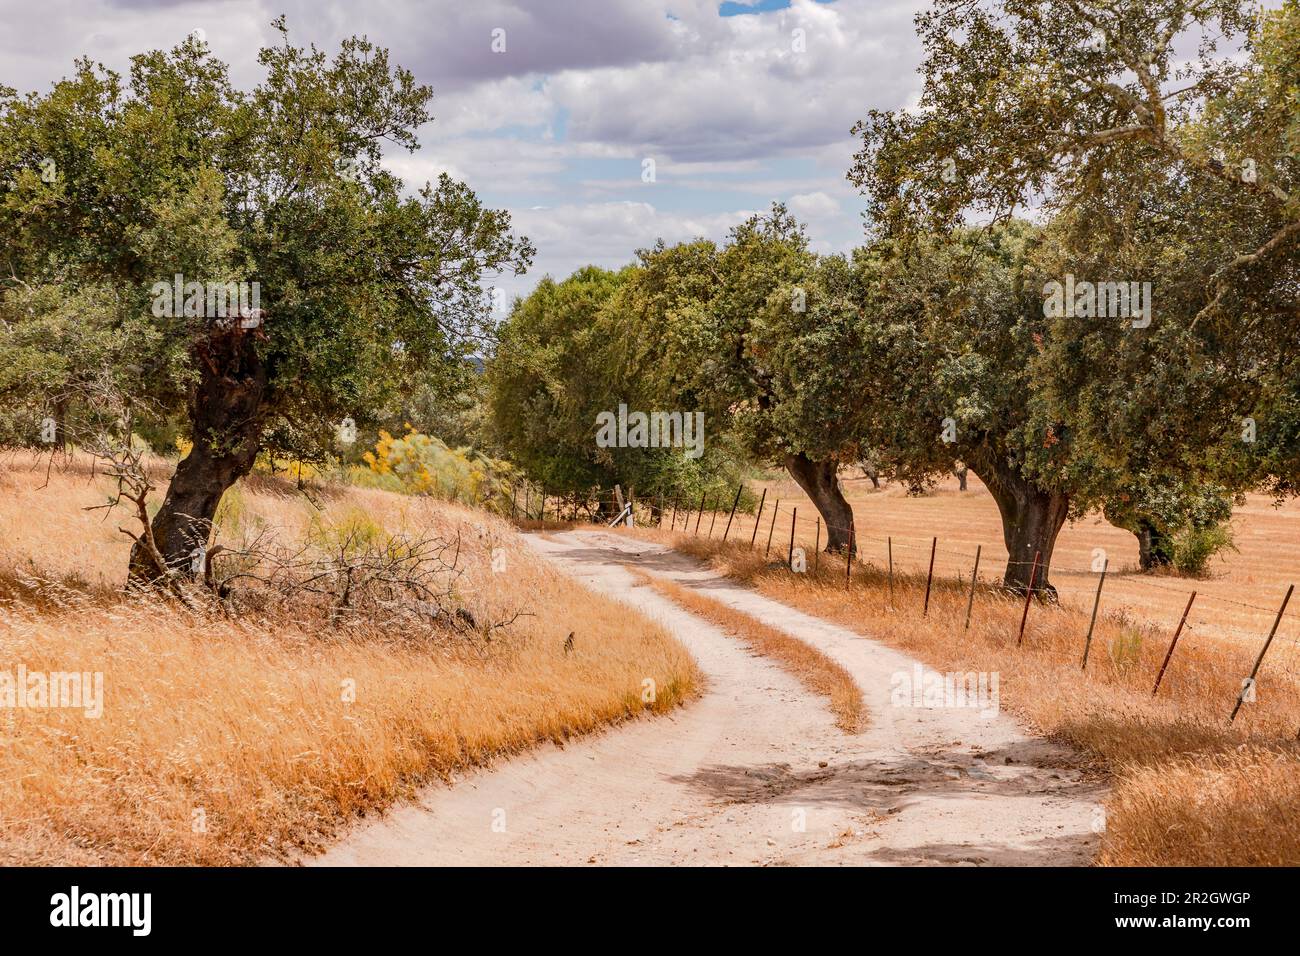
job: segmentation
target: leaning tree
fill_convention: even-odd
[[[502,270],[522,271],[532,259],[530,243],[511,234],[508,214],[484,208],[470,188],[445,176],[411,193],[381,163],[384,144],[413,151],[433,93],[364,38],[346,39],[335,55],[292,45],[282,18],[274,23],[281,40],[259,52],[265,78],[249,93],[232,88],[224,65],[198,39],[134,57],[128,78],[80,59],[73,74],[42,95],[0,90],[0,218],[11,288],[56,283],[68,289],[109,287],[119,323],[134,330],[129,381],[159,407],[183,411],[193,445],[176,469],[150,528],[132,551],[131,576],[149,581],[187,572],[194,549],[205,544],[222,493],[251,468],[260,450],[271,445],[299,452],[331,448],[356,423],[368,422],[404,388],[472,352],[491,331],[489,301],[480,287],[484,276]],[[215,307],[203,291],[239,282],[258,284],[260,309]],[[159,309],[159,290],[174,282],[185,299]]]
[[[835,337],[851,334],[851,326],[826,326],[815,310],[823,281],[834,281],[810,250],[804,227],[778,202],[768,214],[752,216],[734,228],[721,246],[705,239],[673,246],[659,245],[641,254],[641,268],[625,289],[620,307],[626,340],[639,343],[627,364],[636,366],[647,389],[680,407],[704,409],[712,441],[726,434],[752,459],[783,466],[811,499],[826,525],[828,551],[848,550],[852,541],[853,515],[839,484],[838,469],[862,457],[850,419],[856,384],[838,366],[849,346]]]
[[[1025,269],[1040,232],[1021,220],[989,230],[968,230],[908,243],[879,241],[857,255],[864,294],[857,304],[862,364],[882,396],[864,407],[860,420],[862,444],[873,449],[883,473],[918,487],[949,473],[958,459],[981,479],[999,508],[1008,559],[1003,581],[1009,588],[1054,593],[1049,574],[1056,537],[1066,521],[1095,504],[1094,468],[1078,451],[1034,369],[1048,323],[1039,294]]]

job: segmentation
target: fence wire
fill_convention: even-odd
[[[608,523],[628,507],[634,524],[650,525],[706,538],[727,535],[729,541],[784,556],[792,545],[800,548],[811,538],[819,550],[813,561],[820,562],[822,548],[834,534],[852,539],[855,564],[884,573],[889,567],[900,582],[922,576],[969,588],[977,547],[962,551],[941,544],[941,536],[917,537],[864,533],[855,524],[847,526],[826,521],[805,503],[802,515],[799,506],[764,495],[754,512],[731,511],[735,495],[707,494],[692,500],[655,495],[648,500],[630,492],[620,497],[613,489],[590,495],[548,495],[539,485],[523,483],[512,489],[513,514],[545,523],[548,511],[560,521],[596,516]],[[1181,611],[1171,621],[1154,617],[1141,595],[1147,588],[1184,599],[1196,589],[1195,605],[1184,624],[1180,642],[1229,639],[1241,645],[1262,640],[1268,631],[1209,619],[1203,610],[1207,604],[1240,609],[1272,624],[1279,609],[1194,588],[1155,580],[1146,574],[1139,578],[1129,571],[1110,570],[1111,590],[1098,601],[1105,615],[1140,610],[1147,625],[1172,630]],[[1047,562],[1056,595],[1088,613],[1097,597],[1098,568]],[[1300,665],[1300,635],[1278,633],[1271,662],[1294,678]],[[1009,557],[1000,563],[986,552],[975,585],[995,585],[999,576],[994,567],[1032,567],[1036,562]],[[945,559],[943,569],[928,570],[931,557]],[[1085,585],[1062,576],[1087,577]],[[917,555],[920,567],[906,557]]]

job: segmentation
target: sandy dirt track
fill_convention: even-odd
[[[426,787],[418,802],[361,824],[309,865],[377,865],[680,864],[691,865],[1082,865],[1094,854],[1103,787],[1080,771],[1071,751],[1027,734],[1005,713],[987,719],[971,708],[925,708],[891,705],[891,676],[913,671],[916,660],[719,578],[696,561],[661,547],[596,530],[529,537],[539,552],[591,587],[616,596],[665,624],[695,656],[708,680],[703,696],[667,717],[634,721],[559,748],[552,745],[467,776],[454,785]],[[817,646],[848,668],[863,689],[870,716],[869,729],[850,736],[836,728],[827,706],[774,664],[645,586],[638,586],[621,564],[694,587]]]

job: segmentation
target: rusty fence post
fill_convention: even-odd
[[[796,532],[797,506],[792,509],[791,530],[787,565],[789,569],[793,571],[793,550]]]
[[[725,543],[727,539],[736,511],[743,487],[743,482],[737,489],[724,534],[723,541]]]
[[[1091,616],[1090,623],[1085,642],[1085,647],[1080,670],[1085,670],[1098,612],[1100,599],[1108,567],[1108,558],[1105,557],[1094,600],[1094,605]]]
[[[854,526],[850,530],[850,536],[848,546],[846,553],[846,591],[851,585],[851,573],[853,556],[855,549],[855,539],[856,531]]]
[[[1153,688],[1152,697],[1157,695],[1161,683],[1174,652],[1180,636],[1185,624],[1191,607],[1196,597],[1197,593],[1194,589],[1190,595],[1172,639],[1167,653],[1158,672]]]
[[[779,510],[779,498],[775,503],[765,551],[765,558],[770,554],[770,548],[774,532],[775,523]]]
[[[1248,686],[1253,688],[1255,680],[1263,659],[1273,640],[1281,620],[1294,590],[1294,584],[1291,584],[1287,591],[1265,643],[1256,660],[1250,676],[1243,684],[1235,705],[1229,719],[1231,725],[1245,700]]]
[[[931,591],[933,576],[934,564],[937,547],[937,536],[932,539],[932,549],[930,557],[926,588],[923,607],[923,617],[928,615],[928,607]]]
[[[761,523],[761,519],[765,503],[766,493],[766,489],[764,487],[760,501],[760,506],[756,514],[755,521],[755,525],[751,535],[751,550],[753,549],[756,539],[756,535]]]
[[[982,545],[977,545],[977,550],[974,563],[974,568],[972,574],[972,579],[965,618],[964,631],[969,629],[973,605],[973,601],[976,585],[980,560],[982,549]]]
[[[892,556],[892,536],[887,536],[888,579],[888,595],[890,608],[892,609],[894,605],[894,572]]]
[[[1033,597],[1041,555],[1041,551],[1036,551],[1034,560],[1031,572],[1031,576],[1027,590],[1025,604],[1022,616],[1017,643],[1018,647],[1022,645],[1029,607]]]

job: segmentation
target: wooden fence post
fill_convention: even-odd
[[[743,487],[743,483],[738,487],[724,532],[723,542],[725,543],[728,537],[730,528],[732,524],[741,494]]]
[[[888,592],[890,609],[894,607],[894,576],[892,556],[892,536],[887,536],[888,581]]]
[[[850,527],[850,538],[848,548],[845,554],[846,560],[846,590],[850,588],[851,584],[851,572],[853,556],[855,549],[855,528]]]
[[[982,549],[982,545],[977,545],[977,551],[975,559],[971,585],[963,630],[965,631],[969,629],[979,566]]]
[[[814,559],[814,575],[819,569],[820,537],[820,516],[816,520]]]
[[[755,522],[755,526],[751,535],[751,550],[753,549],[756,539],[756,535],[760,525],[766,496],[766,488],[764,488],[762,494],[760,502],[760,507],[756,515]]]
[[[1034,561],[1031,570],[1031,576],[1027,590],[1025,603],[1017,643],[1018,647],[1022,645],[1029,607],[1034,592],[1041,553],[1036,550]]]
[[[779,498],[775,503],[765,551],[765,558],[770,554],[770,547],[773,535],[776,518],[779,511]]]
[[[1172,657],[1192,605],[1196,597],[1197,592],[1193,590],[1190,595],[1173,637],[1167,653],[1157,675],[1153,688],[1153,698],[1157,694],[1161,682]]]
[[[929,564],[929,568],[923,608],[923,617],[928,615],[928,605],[931,592],[935,556],[937,548],[937,536],[932,538],[932,549]]]
[[[679,494],[674,495],[672,517],[670,526],[670,530],[675,531],[675,524],[678,510]]]
[[[1085,670],[1098,612],[1100,598],[1108,567],[1108,558],[1104,558],[1103,566],[1094,600],[1094,606],[1092,611],[1090,623],[1085,642],[1085,648],[1082,660],[1081,670]]]
[[[707,536],[711,540],[712,529],[713,530],[716,523],[718,499],[715,497],[711,511],[711,520]]]
[[[1294,589],[1294,583],[1288,589],[1265,643],[1256,660],[1248,681],[1243,683],[1242,689],[1238,696],[1236,703],[1230,716],[1229,723],[1233,722],[1245,699],[1248,683],[1252,688],[1263,659],[1272,642]]]
[[[797,510],[797,506],[792,509],[791,531],[787,565],[789,569],[793,571],[793,566],[792,562],[793,556],[793,550],[796,530]]]
[[[702,517],[705,501],[706,493],[702,493],[700,504],[694,531],[695,536],[698,536],[699,524]]]

